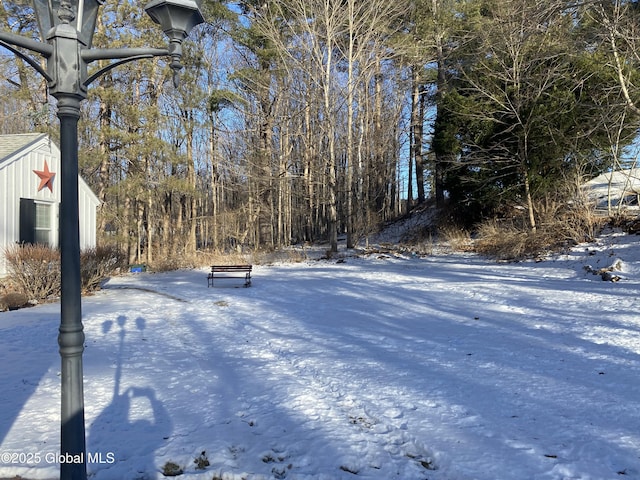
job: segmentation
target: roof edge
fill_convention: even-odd
[[[20,134],[0,135],[0,142],[3,137],[34,137],[31,141],[21,144],[11,151],[0,158],[0,164],[24,151],[33,147],[37,143],[49,137],[46,133],[38,133],[36,134],[31,133],[27,134]]]

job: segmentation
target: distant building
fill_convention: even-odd
[[[39,243],[57,247],[59,243],[59,214],[61,198],[60,175],[60,150],[44,133],[31,134],[0,135],[0,277],[6,273],[4,249],[12,244],[21,243]],[[96,246],[96,215],[99,200],[84,181],[79,177],[80,244],[82,249]]]
[[[584,192],[588,200],[594,203],[597,212],[608,215],[623,214],[629,214],[636,215],[640,214],[640,169],[633,169],[621,170],[602,174],[588,182],[584,186]]]

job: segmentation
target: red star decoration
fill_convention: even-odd
[[[43,171],[34,170],[33,172],[40,178],[40,183],[38,188],[38,192],[42,190],[46,187],[53,193],[53,181],[55,177],[55,173],[49,171],[49,167],[45,159]]]

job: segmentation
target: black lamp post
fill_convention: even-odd
[[[117,65],[144,58],[170,55],[175,85],[181,66],[182,42],[193,27],[204,21],[196,0],[153,0],[144,9],[154,21],[159,24],[170,40],[169,49],[143,48],[95,49],[91,46],[99,8],[105,0],[33,0],[42,42],[7,32],[0,32],[0,46],[9,50],[28,63],[47,80],[50,94],[57,99],[57,115],[60,121],[61,177],[60,238],[61,266],[61,319],[58,338],[61,360],[61,449],[60,480],[87,480],[82,357],[84,346],[81,301],[78,184],[78,124],[81,100],[86,99],[88,86],[96,79]],[[115,60],[89,77],[87,66],[95,60]],[[43,69],[38,61],[24,53],[21,48],[37,53],[46,59],[47,69]]]

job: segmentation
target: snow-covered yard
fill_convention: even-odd
[[[640,478],[640,237],[610,234],[599,243],[577,247],[571,254],[537,263],[498,264],[467,253],[424,257],[373,255],[364,258],[255,266],[252,288],[235,288],[242,280],[208,290],[205,271],[181,271],[163,274],[133,274],[110,280],[103,291],[83,301],[86,342],[84,361],[87,439],[91,480],[161,479],[163,466],[172,461],[184,469],[183,479],[276,479],[535,480]],[[0,315],[0,477],[57,478],[59,464],[51,462],[59,450],[59,357],[57,349],[58,305],[46,305]],[[586,264],[597,270],[618,260],[623,265],[620,282],[606,282],[584,270]]]

